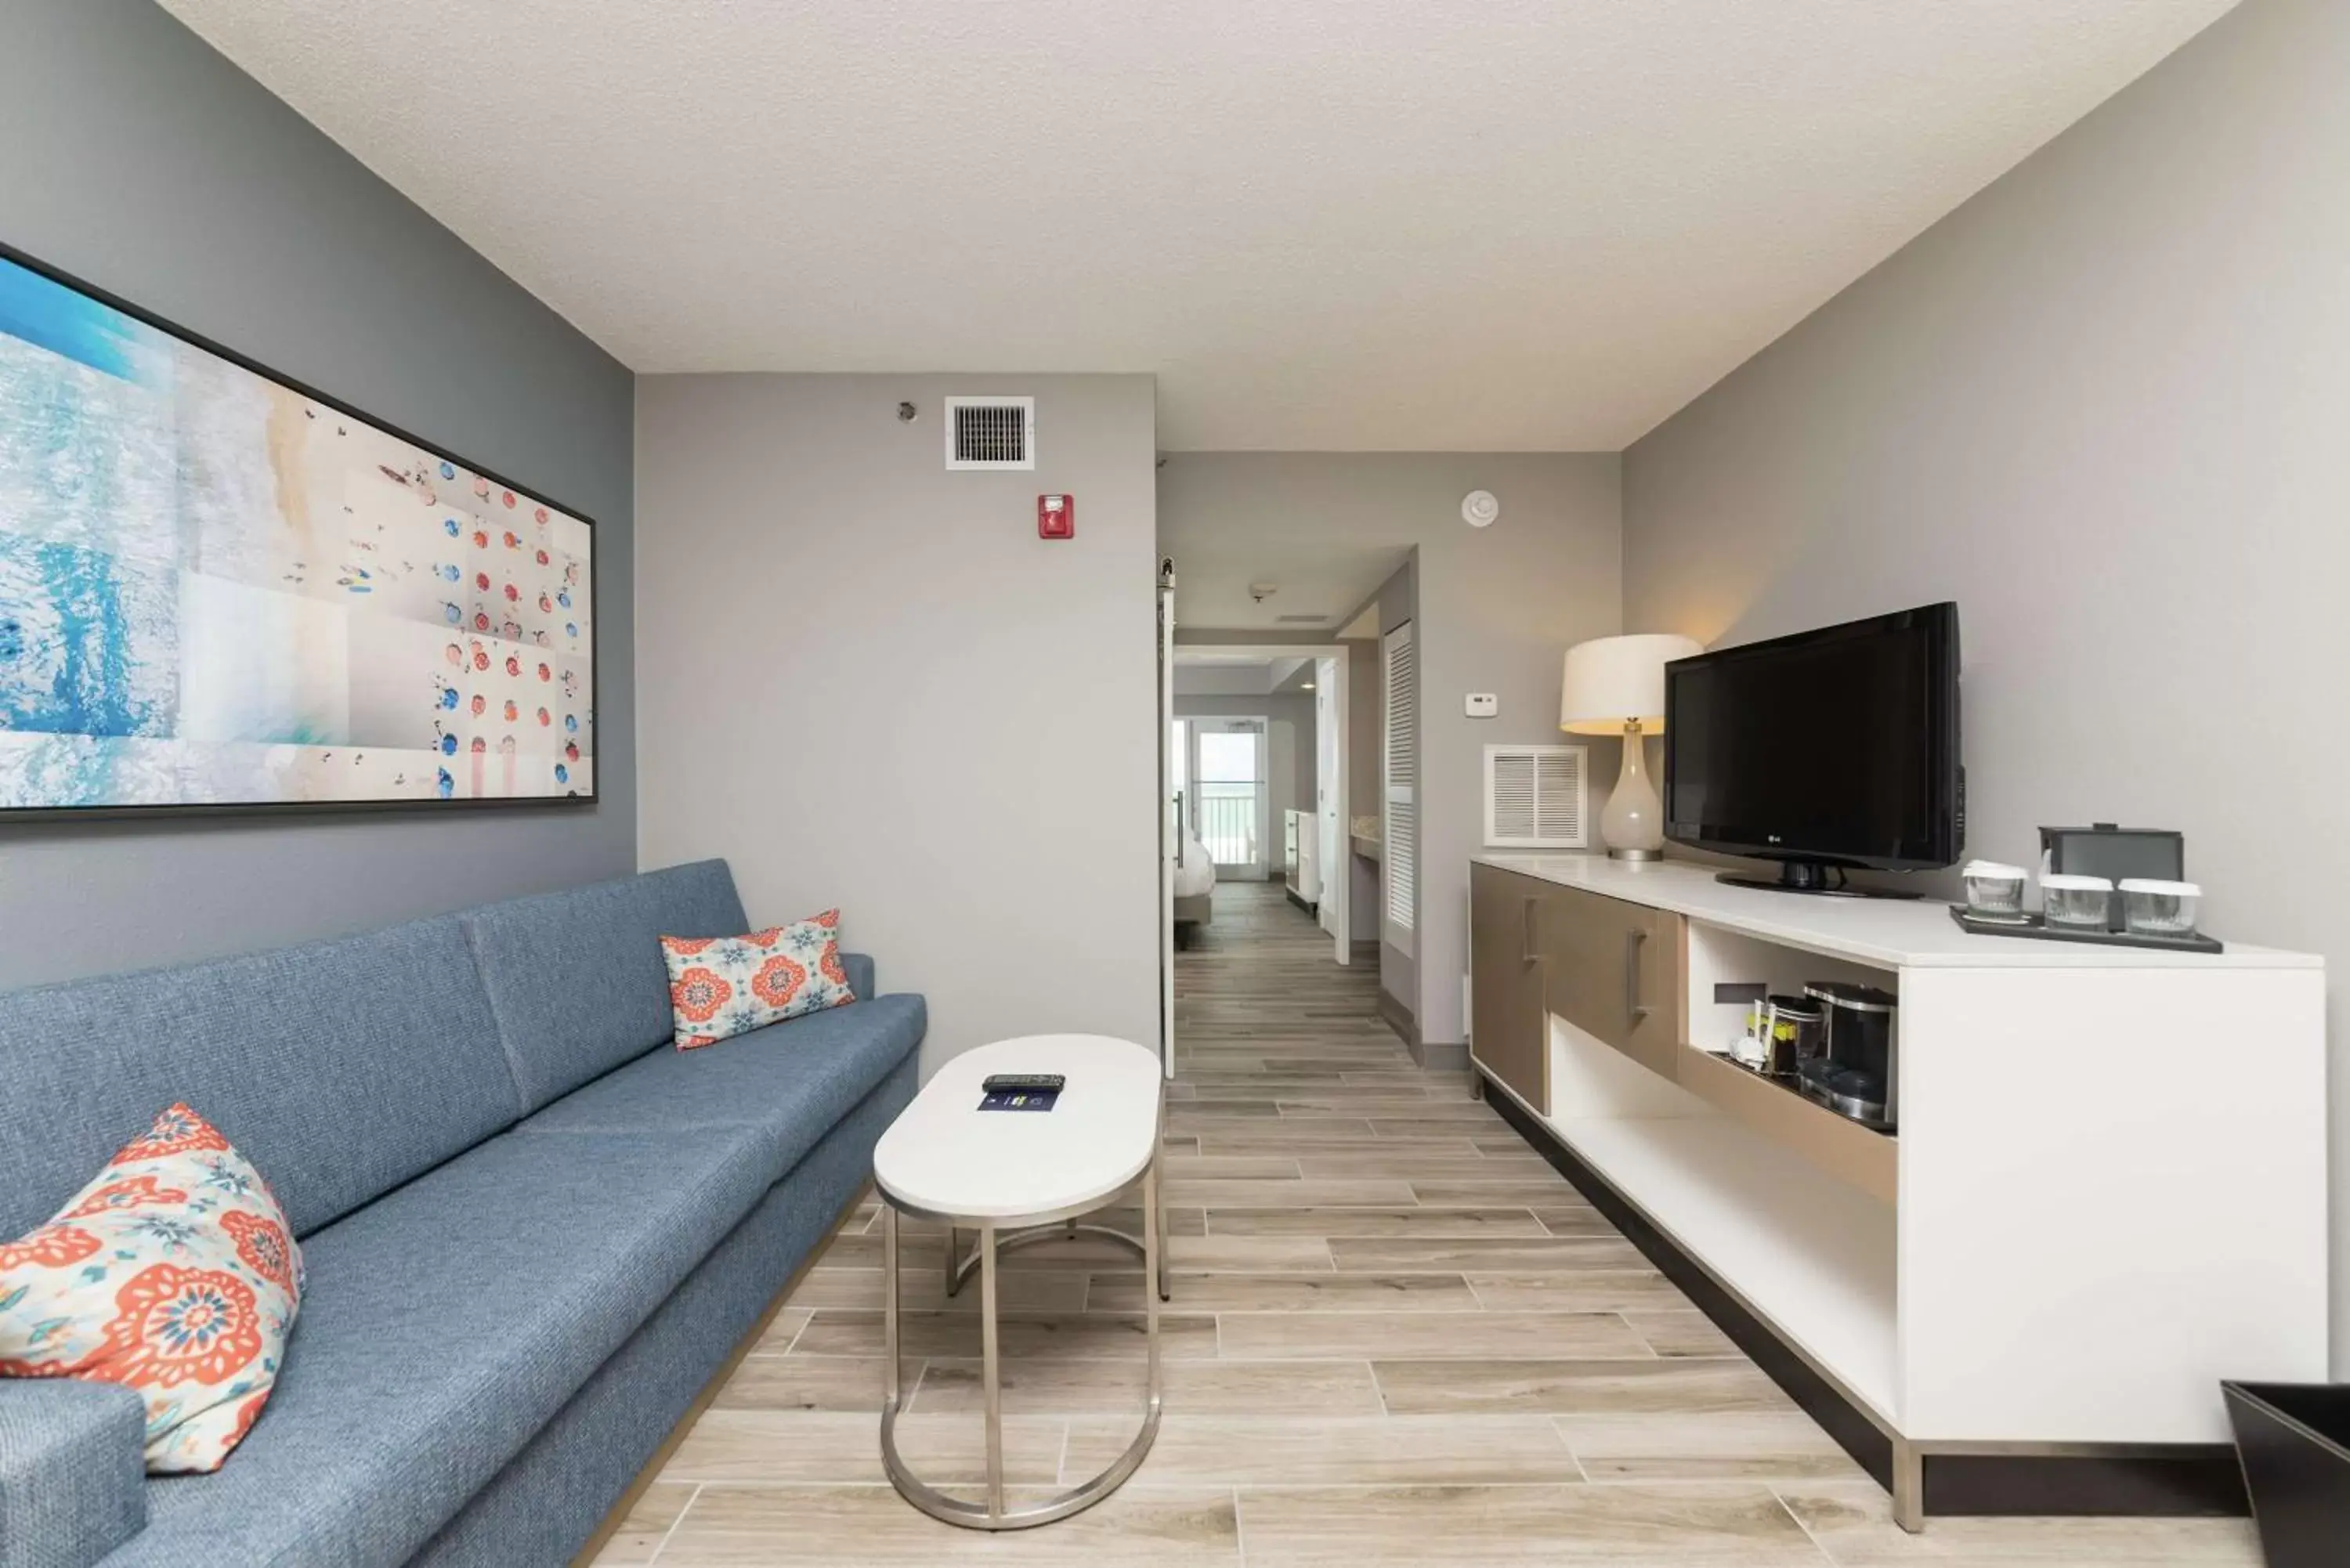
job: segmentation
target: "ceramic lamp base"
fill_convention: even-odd
[[[1647,768],[1643,729],[1638,722],[1628,722],[1624,727],[1620,773],[1600,817],[1601,839],[1611,858],[1636,861],[1660,858],[1664,841],[1662,830],[1662,805]]]

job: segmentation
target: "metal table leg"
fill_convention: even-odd
[[[1142,1240],[1101,1225],[1076,1226],[1077,1230],[1115,1237],[1143,1252],[1147,1280],[1159,1287],[1145,1289],[1148,1393],[1145,1418],[1133,1442],[1109,1467],[1085,1482],[1032,1507],[1013,1511],[1006,1503],[1003,1476],[997,1274],[999,1249],[1066,1235],[1062,1225],[1050,1223],[1000,1235],[993,1223],[982,1223],[972,1258],[955,1259],[952,1226],[949,1233],[948,1290],[975,1266],[981,1274],[983,1376],[987,1452],[985,1501],[972,1502],[948,1496],[913,1476],[900,1457],[893,1434],[899,1409],[899,1211],[884,1202],[885,1357],[888,1363],[879,1439],[886,1471],[899,1492],[921,1511],[950,1524],[993,1531],[1025,1528],[1062,1520],[1097,1503],[1115,1490],[1138,1469],[1155,1440],[1164,1404],[1159,1307],[1166,1288],[1162,1250],[1163,1193],[1156,1152],[1144,1178]]]

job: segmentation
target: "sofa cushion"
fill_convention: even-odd
[[[0,1235],[19,1235],[52,1212],[137,1129],[175,1101],[193,1105],[269,1179],[297,1235],[304,1235],[512,1124],[523,1109],[462,928],[452,916],[359,936],[190,966],[0,993]],[[658,984],[650,1000],[666,1012]]]
[[[741,933],[749,926],[724,861],[709,860],[615,881],[494,905],[462,915],[525,1108],[535,1110],[671,1036],[669,987],[659,940],[663,935],[717,937]]]
[[[716,1049],[681,1053],[662,1047],[565,1097],[521,1124],[515,1134],[636,1132],[674,1136],[720,1128],[754,1128],[764,1139],[770,1178],[781,1178],[836,1124],[919,1046],[926,1028],[926,1003],[920,995],[900,994],[838,1007],[750,1032]]]
[[[721,1129],[693,1139],[653,1136],[500,1137],[314,1236],[307,1246],[309,1290],[269,1410],[217,1476],[151,1483],[149,1528],[131,1548],[132,1562],[392,1564],[403,1562],[509,1461],[754,1207],[769,1187],[756,1137]]]

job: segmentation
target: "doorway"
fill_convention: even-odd
[[[1271,867],[1270,722],[1266,716],[1201,716],[1171,718],[1170,756],[1179,760],[1183,774],[1174,783],[1189,832],[1206,849],[1220,880],[1263,880]]]

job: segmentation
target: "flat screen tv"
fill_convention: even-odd
[[[431,811],[530,801],[594,800],[595,568],[591,520],[547,497],[0,246],[0,828],[17,816],[410,807]]]
[[[1667,665],[1665,831],[1669,839],[1692,847],[1781,862],[1778,881],[1727,875],[1722,879],[1808,892],[1843,892],[1845,868],[1927,870],[1952,865],[1964,847],[1964,789],[1960,753],[1959,614],[1955,603],[1941,603],[1700,655]]]

